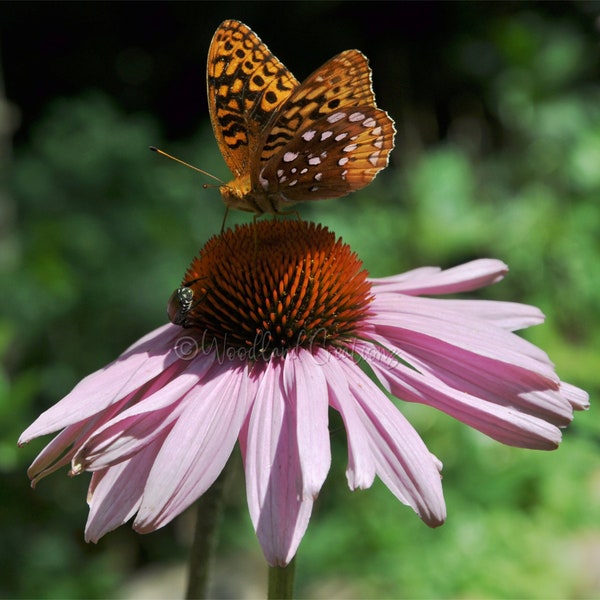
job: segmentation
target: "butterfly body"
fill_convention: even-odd
[[[217,29],[210,46],[207,68],[207,83],[211,121],[220,150],[235,179],[220,187],[222,198],[228,207],[249,211],[256,214],[284,212],[296,202],[339,197],[366,186],[387,163],[395,132],[393,122],[386,112],[377,108],[371,84],[371,73],[366,57],[357,50],[348,50],[333,58],[300,83],[246,25],[234,20],[227,20]]]
[[[268,185],[265,187],[253,184],[251,176],[248,174],[219,187],[222,198],[227,207],[245,211],[251,212],[257,215],[266,214],[276,214],[284,211],[284,205],[292,206],[293,202],[286,201],[286,199],[276,192],[269,189]]]

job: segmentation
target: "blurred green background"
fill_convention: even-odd
[[[600,68],[598,2],[522,3],[231,2],[227,3],[0,3],[0,73],[6,99],[0,98],[0,259],[2,372],[0,382],[0,596],[16,598],[178,597],[194,519],[191,511],[156,533],[142,536],[123,526],[94,545],[83,543],[88,475],[68,479],[65,468],[31,491],[25,470],[47,439],[18,450],[17,436],[40,412],[62,398],[82,376],[105,365],[145,332],[166,322],[165,304],[197,250],[221,227],[224,208],[216,189],[202,190],[203,177],[147,151],[152,143],[222,178],[229,178],[209,125],[204,81],[206,55],[212,34],[222,19],[235,17],[249,24],[300,80],[339,51],[357,46],[371,59],[378,102],[395,119],[398,133],[390,167],[368,188],[347,198],[298,207],[303,218],[327,225],[351,244],[375,277],[426,265],[450,266],[478,257],[502,258],[512,269],[504,282],[479,293],[481,297],[534,303],[548,315],[546,323],[523,334],[549,352],[562,379],[589,390],[593,404],[600,390]],[[431,531],[378,482],[369,490],[350,494],[345,483],[346,449],[342,430],[332,434],[334,462],[298,556],[297,596],[317,598],[588,598],[600,596],[600,427],[595,410],[577,415],[558,452],[544,453],[506,448],[426,407],[400,406],[444,466],[444,484],[449,516],[445,526]],[[258,597],[266,574],[248,516],[238,458],[238,472],[230,488],[219,550],[214,595]],[[227,223],[248,222],[249,214],[231,214]],[[137,589],[148,576],[153,587]]]

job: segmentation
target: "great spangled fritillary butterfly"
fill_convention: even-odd
[[[376,107],[367,58],[357,50],[344,51],[327,62],[300,84],[291,73],[246,25],[236,20],[226,20],[219,26],[211,42],[207,64],[207,85],[211,121],[220,150],[235,179],[219,188],[226,206],[259,214],[280,213],[296,202],[339,197],[367,186],[387,164],[395,133],[393,121],[386,112]]]

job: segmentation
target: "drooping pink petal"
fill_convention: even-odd
[[[436,408],[499,441],[508,445],[534,449],[555,449],[561,441],[561,434],[558,428],[543,420],[506,406],[500,406],[452,388],[429,374],[422,374],[398,362],[391,370],[388,362],[380,361],[367,349],[364,357],[380,380],[387,382],[395,396],[405,401],[422,403]],[[362,345],[358,344],[356,350],[362,355]]]
[[[418,434],[400,412],[368,377],[363,371],[350,361],[340,361],[340,365],[346,376],[349,388],[356,399],[356,414],[360,419],[368,436],[371,450],[375,462],[377,474],[399,500],[413,509],[425,523],[433,527],[441,525],[445,520],[446,512],[439,470],[441,463],[431,454]]]
[[[536,306],[513,302],[485,300],[464,300],[444,299],[446,310],[455,310],[457,315],[461,315],[461,319],[467,317],[481,319],[509,331],[516,331],[541,324],[545,319],[544,313]]]
[[[80,423],[67,427],[54,438],[47,445],[38,455],[28,469],[27,473],[31,480],[32,487],[36,486],[38,481],[70,462],[77,448],[90,430],[90,423],[84,421]]]
[[[234,447],[239,431],[251,405],[251,399],[246,389],[248,366],[227,363],[223,365],[215,364],[211,372],[212,377],[207,377],[181,400],[185,407],[156,455],[144,492],[140,508],[134,524],[134,529],[143,533],[154,530],[164,525],[184,510],[212,485],[224,467]]]
[[[476,323],[471,322],[472,335],[465,334],[466,346],[454,346],[446,341],[438,340],[423,334],[405,336],[406,340],[397,344],[392,340],[401,338],[397,331],[390,332],[385,328],[377,328],[392,334],[384,336],[371,334],[372,339],[395,354],[422,373],[429,373],[451,387],[500,405],[508,406],[546,420],[557,426],[565,426],[572,418],[572,408],[568,402],[559,392],[559,381],[547,356],[534,346],[516,335],[506,332],[500,332],[505,342],[498,344],[495,355],[493,345],[481,343],[481,352],[477,352]],[[473,344],[469,345],[468,339],[472,339]]]
[[[78,451],[73,460],[74,471],[78,472],[84,470],[95,471],[125,460],[138,452],[171,425],[181,414],[183,410],[181,400],[192,388],[196,387],[213,363],[213,357],[201,356],[187,364],[187,369],[155,392],[144,398],[95,430],[85,443]]]
[[[66,396],[39,416],[21,435],[18,444],[24,444],[36,437],[50,433],[89,418],[138,389],[153,378],[160,375],[171,365],[180,359],[176,346],[177,340],[181,335],[181,328],[169,324],[155,330],[127,349],[120,357],[102,369],[87,376]]]
[[[445,294],[469,291],[495,283],[503,278],[508,271],[508,267],[500,261],[492,259],[479,259],[449,269],[443,270],[431,267],[418,269],[400,275],[371,280],[373,284],[373,290],[376,295],[382,292],[390,291],[401,292],[408,295],[434,294]]]
[[[370,439],[361,419],[354,395],[350,391],[345,373],[338,363],[339,359],[336,355],[332,355],[328,352],[321,350],[316,355],[316,359],[321,361],[328,385],[330,403],[341,415],[345,425],[348,448],[348,467],[346,471],[346,475],[350,489],[366,489],[372,485],[376,472],[375,461],[370,446]]]
[[[454,311],[445,312],[443,304],[439,304],[435,312],[431,312],[428,302],[423,303],[421,298],[405,298],[406,303],[403,307],[402,319],[393,313],[385,312],[375,312],[369,319],[381,336],[391,341],[395,346],[403,348],[413,346],[430,349],[432,355],[447,354],[455,356],[462,351],[465,355],[465,361],[489,358],[520,370],[535,372],[558,385],[558,378],[546,353],[531,343],[512,333],[480,319],[464,317],[460,320]]]
[[[316,498],[329,471],[331,460],[331,455],[328,424],[328,401],[327,384],[322,370],[309,351],[300,348],[288,353],[283,368],[283,389],[290,410],[295,410],[296,414],[298,451],[302,481],[302,498]]]
[[[163,442],[165,435],[163,434],[130,459],[111,467],[94,473],[92,479],[88,493],[88,502],[90,509],[85,531],[85,541],[97,542],[102,536],[127,522],[139,508],[145,484],[156,454]]]
[[[147,412],[121,416],[114,422],[112,421],[100,429],[78,450],[73,459],[73,472],[77,474],[85,470],[93,472],[111,467],[131,458],[141,451],[158,437],[171,429],[177,419],[181,417],[184,407],[181,402],[163,406]]]
[[[386,313],[393,313],[400,322],[406,313],[410,313],[411,307],[417,301],[422,310],[434,315],[438,315],[438,311],[443,311],[443,316],[452,320],[481,319],[496,326],[509,331],[515,331],[539,324],[544,321],[544,314],[536,307],[519,303],[484,300],[445,299],[414,297],[398,293],[386,292],[377,294],[372,304],[372,309],[377,312]]]
[[[296,414],[284,391],[282,362],[276,359],[272,359],[263,366],[252,412],[239,438],[245,465],[247,497],[250,515],[265,557],[270,565],[285,566],[292,559],[305,532],[312,512],[313,500],[310,496],[302,498],[302,473],[298,449]]]
[[[560,388],[561,394],[566,398],[573,408],[575,410],[586,410],[590,408],[589,398],[589,394],[583,390],[575,386],[561,381]]]

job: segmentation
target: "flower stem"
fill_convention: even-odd
[[[295,568],[295,556],[286,567],[269,567],[268,594],[268,600],[274,600],[279,599],[284,600],[293,599],[293,592]]]
[[[231,469],[229,461],[215,482],[199,499],[197,505],[197,517],[194,538],[190,553],[188,582],[185,596],[187,600],[207,598],[210,573],[213,565],[214,555],[217,543],[217,535],[223,511],[223,496],[226,480]]]

